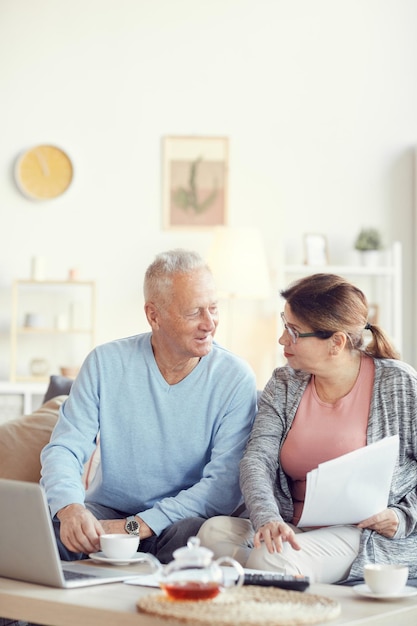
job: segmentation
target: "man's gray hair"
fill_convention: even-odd
[[[210,272],[210,268],[200,254],[194,251],[179,248],[160,253],[151,264],[146,271],[144,281],[144,296],[146,301],[156,297],[160,297],[164,298],[171,288],[173,276],[177,274],[185,274],[195,270],[204,269]]]

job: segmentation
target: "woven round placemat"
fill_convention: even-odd
[[[220,594],[214,600],[186,601],[172,601],[164,594],[154,594],[142,597],[137,601],[138,609],[152,615],[173,619],[183,623],[190,623],[196,626],[252,626],[296,626],[321,622],[336,618],[340,613],[340,603],[326,597],[303,592],[287,591],[270,587],[246,586],[242,588],[231,589]]]

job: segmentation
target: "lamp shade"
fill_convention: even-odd
[[[214,233],[212,244],[208,251],[207,260],[213,274],[219,294],[229,297],[256,299],[265,299],[270,296],[271,288],[268,265],[260,231],[255,228],[240,228],[216,227]]]

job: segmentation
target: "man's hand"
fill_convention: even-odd
[[[100,543],[99,539],[100,535],[104,533],[103,527],[93,514],[81,504],[71,504],[58,511],[57,516],[60,521],[60,538],[65,547],[71,551],[89,554],[100,550]]]
[[[374,531],[388,538],[393,538],[399,526],[399,520],[397,514],[393,509],[387,508],[381,512],[364,520],[358,524],[358,528],[364,529],[366,528]]]
[[[60,538],[65,547],[71,551],[89,554],[100,550],[100,535],[106,533],[114,533],[125,534],[125,518],[119,519],[97,520],[92,513],[81,504],[71,504],[58,511],[57,516],[60,521]],[[152,530],[140,517],[136,516],[140,524],[140,539],[142,540],[150,537],[155,534]]]
[[[284,540],[289,543],[294,550],[301,550],[300,546],[296,540],[296,536],[292,528],[284,522],[278,521],[272,521],[259,528],[254,537],[254,547],[259,548],[262,542],[264,542],[269,553],[273,554],[275,552],[282,553],[282,546]]]

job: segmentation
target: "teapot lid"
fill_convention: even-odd
[[[200,540],[196,537],[190,537],[187,542],[187,546],[178,549],[173,552],[174,559],[184,563],[188,562],[191,565],[209,565],[213,556],[213,552],[207,548],[200,546]]]

